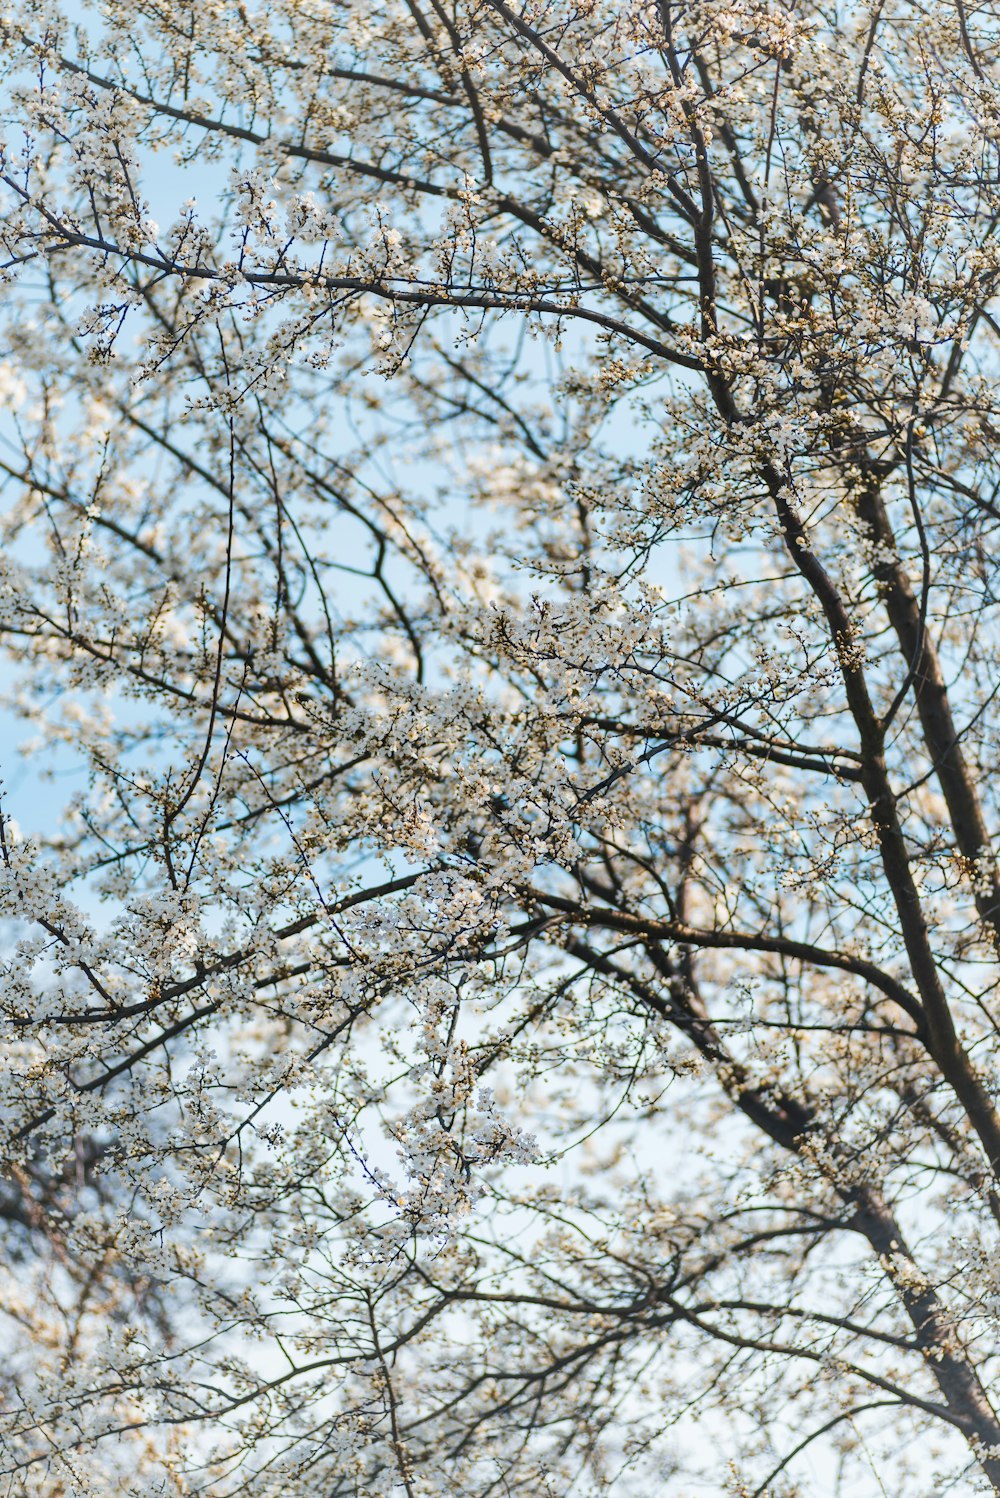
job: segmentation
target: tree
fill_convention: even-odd
[[[56,825],[24,791],[8,790],[3,811],[5,1081],[3,1469],[10,1494],[583,1495],[1000,1492],[997,1320],[1000,1310],[998,691],[1000,36],[992,7],[650,0],[382,0],[377,4],[104,5],[64,13],[46,0],[16,0],[5,12],[2,626],[9,696],[67,791]]]

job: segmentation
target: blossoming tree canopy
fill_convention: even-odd
[[[10,1495],[423,1498],[1000,1492],[1000,1038],[998,527],[1000,520],[1000,20],[990,2],[714,0],[277,0],[262,6],[11,0],[2,13],[1,686],[32,760],[4,789],[0,869],[3,910],[0,1469]]]

